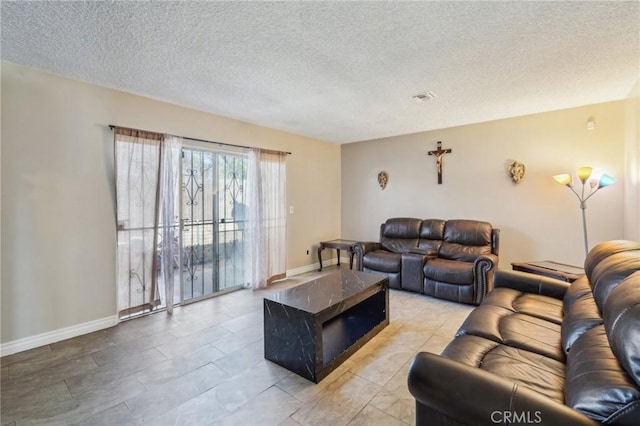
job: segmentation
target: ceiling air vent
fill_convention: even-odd
[[[433,99],[437,96],[431,91],[419,94],[412,96],[412,100],[413,99],[417,102],[425,102]]]

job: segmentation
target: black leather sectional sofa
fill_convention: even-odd
[[[380,226],[380,242],[360,242],[355,248],[359,270],[388,275],[390,287],[417,292],[444,299],[471,304],[479,304],[490,289],[492,274],[498,263],[499,241],[499,230],[492,227],[490,223],[472,220],[452,220],[405,218],[391,218]]]
[[[408,378],[409,390],[416,399],[416,421],[418,425],[506,424],[577,425],[609,424],[614,425],[640,425],[640,243],[625,241],[611,241],[595,246],[585,260],[585,274],[571,285],[554,279],[520,272],[498,270],[494,276],[494,289],[477,308],[473,310],[442,354],[419,353],[414,360]]]

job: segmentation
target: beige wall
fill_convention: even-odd
[[[115,315],[116,311],[115,280],[115,228],[113,172],[113,138],[107,123],[224,142],[293,152],[288,158],[288,200],[296,208],[288,226],[288,269],[303,267],[316,261],[312,247],[321,239],[338,238],[340,230],[340,147],[336,145],[63,78],[8,63],[2,63],[2,161],[1,165],[2,215],[1,237],[2,265],[1,313],[2,331],[1,342],[7,342]]]
[[[620,101],[433,131],[343,145],[342,150],[342,238],[378,240],[379,226],[386,218],[397,216],[446,219],[465,218],[489,221],[501,230],[500,267],[509,268],[511,262],[548,259],[578,265],[584,262],[584,247],[579,202],[572,193],[551,178],[555,174],[573,172],[578,166],[589,165],[604,170],[619,180],[617,184],[602,190],[588,201],[587,216],[590,247],[599,241],[623,238],[624,150],[624,101]],[[427,151],[435,149],[437,140],[454,151],[444,157],[443,185],[437,185],[435,159],[426,155]],[[514,159],[526,165],[526,175],[519,185],[513,184],[507,173],[507,167]],[[389,173],[389,182],[385,191],[379,188],[376,176],[382,169]],[[594,117],[596,128],[588,132],[586,124],[589,117]]]
[[[625,190],[624,229],[624,238],[629,240],[640,241],[640,79],[631,91],[625,102]]]
[[[579,265],[584,259],[579,205],[572,193],[554,182],[550,176],[587,164],[603,169],[620,180],[617,184],[598,193],[589,201],[587,210],[590,244],[613,238],[640,239],[638,103],[638,86],[622,101],[340,146],[59,77],[9,63],[2,63],[2,148],[0,165],[1,201],[1,339],[3,343],[115,315],[115,235],[112,134],[105,125],[114,124],[238,144],[244,144],[294,152],[288,159],[288,199],[295,208],[288,227],[288,269],[302,268],[317,261],[315,251],[319,240],[334,238],[377,239],[379,224],[389,217],[400,216],[483,219],[501,228],[501,268],[516,260],[551,259]],[[444,185],[436,185],[435,160],[425,154],[440,140],[454,151],[444,159]],[[513,159],[525,163],[528,171],[521,185],[512,184],[505,169]],[[388,189],[381,191],[375,179],[381,169],[390,174]],[[586,131],[587,118],[594,117],[597,129]]]

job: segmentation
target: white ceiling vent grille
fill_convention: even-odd
[[[413,99],[417,102],[425,102],[433,99],[437,97],[436,96],[433,92],[428,91],[428,92],[423,93],[412,96],[412,100]]]

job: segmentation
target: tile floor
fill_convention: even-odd
[[[334,267],[319,273],[308,273],[284,280],[267,290],[258,291],[244,290],[175,309],[173,316],[161,313],[125,322],[116,327],[1,358],[1,426],[40,425],[212,425],[409,425],[415,424],[414,401],[406,387],[407,372],[414,356],[419,350],[439,353],[450,340],[472,307],[393,289],[390,293],[390,325],[321,382],[315,384],[263,359],[262,300],[264,294],[302,283],[318,275],[335,271]]]

